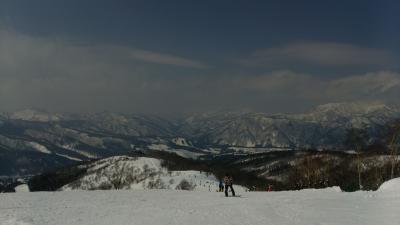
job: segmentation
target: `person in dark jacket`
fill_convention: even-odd
[[[232,176],[231,176],[227,173],[224,178],[225,188],[225,196],[228,197],[228,188],[230,188],[232,193],[232,196],[235,196],[235,192],[233,188],[233,180]]]
[[[224,184],[222,180],[223,179],[220,179],[219,184],[219,192],[223,192],[224,190]]]

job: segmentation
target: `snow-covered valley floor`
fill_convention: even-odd
[[[339,192],[334,189],[309,190],[286,192],[243,192],[241,197],[224,197],[223,193],[211,192],[200,192],[165,190],[119,191],[79,191],[0,194],[0,225],[74,225],[148,225],[168,224],[185,225],[254,225],[258,224],[281,225],[329,225],[333,224],[342,225],[396,225],[400,224],[400,191],[384,191],[347,193]]]

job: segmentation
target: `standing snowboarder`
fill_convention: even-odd
[[[230,187],[232,194],[232,196],[235,196],[235,192],[233,188],[233,180],[232,176],[231,176],[227,173],[224,178],[225,188],[225,196],[228,197],[228,187]]]

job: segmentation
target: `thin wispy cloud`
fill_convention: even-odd
[[[240,83],[249,91],[257,92],[261,96],[278,96],[286,101],[290,101],[294,99],[300,99],[304,102],[313,102],[314,104],[326,102],[349,101],[357,101],[361,100],[370,101],[387,101],[393,103],[397,102],[397,97],[400,92],[400,74],[395,72],[387,71],[370,72],[365,74],[352,75],[347,77],[326,79],[316,76],[288,71],[276,71],[260,76],[256,76],[249,79],[244,79],[236,82]]]
[[[181,57],[149,51],[136,49],[132,49],[134,50],[130,50],[130,54],[129,54],[132,59],[139,60],[146,62],[152,63],[169,65],[187,67],[203,69],[208,67],[206,64],[201,62]]]
[[[63,39],[54,39],[50,37],[37,37],[11,32],[0,31],[0,110],[10,110],[23,108],[36,107],[65,111],[95,111],[108,110],[125,111],[136,110],[140,111],[153,110],[157,107],[150,105],[146,101],[152,101],[157,105],[161,105],[164,91],[176,88],[175,80],[170,81],[172,72],[176,68],[184,68],[181,73],[186,74],[200,69],[207,68],[206,64],[193,60],[176,56],[124,46],[74,43]]]
[[[244,59],[240,59],[242,63],[248,65],[269,66],[284,63],[293,63],[322,66],[361,66],[366,65],[385,66],[394,64],[396,61],[396,57],[390,52],[386,50],[373,48],[361,47],[349,44],[324,42],[300,42],[279,47],[257,50]]]
[[[233,75],[227,73],[221,74],[208,70],[201,70],[208,67],[204,63],[168,54],[114,45],[80,45],[61,40],[34,37],[13,33],[0,33],[0,112],[31,107],[35,107],[58,111],[100,111],[104,110],[134,112],[195,112],[219,109],[250,109],[269,112],[288,112],[305,110],[309,107],[328,102],[349,101],[381,101],[396,103],[400,94],[400,73],[383,70],[347,76],[333,76],[329,77],[305,72],[297,72],[289,69],[269,72],[254,73],[239,71]],[[190,71],[204,71],[212,74],[201,76],[185,76]],[[176,75],[176,67],[187,68]]]
[[[327,89],[325,93],[337,96],[341,96],[342,98],[346,98],[346,96],[353,98],[359,97],[362,98],[368,98],[372,97],[379,98],[386,96],[383,98],[388,98],[394,101],[398,101],[396,96],[400,93],[400,74],[398,73],[387,71],[380,71],[378,72],[370,72],[363,75],[351,76],[343,78],[330,81]]]
[[[77,44],[63,40],[28,36],[13,32],[9,32],[0,30],[0,66],[4,67],[23,63],[36,64],[46,60],[50,60],[57,64],[78,61],[77,58],[83,59],[80,64],[86,64],[86,66],[97,65],[101,63],[106,65],[119,60],[129,63],[129,61],[136,62],[144,62],[154,64],[188,68],[203,69],[209,67],[205,63],[187,58],[169,54],[162,53],[155,51],[144,50],[128,46],[110,45],[101,45],[97,44],[87,45]]]

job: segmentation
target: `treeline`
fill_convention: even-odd
[[[54,172],[50,172],[39,175],[33,177],[29,180],[28,185],[31,191],[55,191],[65,185],[78,179],[88,171],[86,166],[90,161],[73,166],[65,167],[58,170]]]
[[[376,190],[384,182],[392,178],[391,173],[392,164],[390,160],[379,160],[383,155],[374,155],[364,154],[360,156],[352,155],[337,159],[332,159],[321,157],[320,155],[308,156],[300,160],[298,164],[294,166],[288,171],[287,188],[297,190],[307,188],[322,188],[334,186],[339,186],[343,191],[370,190]],[[400,163],[396,163],[394,177],[400,177]],[[360,172],[360,178],[357,164],[361,161],[362,169]]]
[[[196,160],[183,158],[173,153],[161,152],[153,152],[149,154],[153,157],[163,159],[163,166],[171,170],[196,170],[208,173],[213,174],[218,178],[222,179],[225,173],[230,173],[234,178],[236,184],[244,186],[251,190],[264,191],[268,185],[273,185],[274,190],[296,190],[308,188],[324,188],[334,186],[338,186],[344,191],[353,191],[360,190],[360,185],[358,175],[358,166],[360,162],[362,166],[362,171],[360,171],[362,190],[376,190],[384,182],[392,178],[392,163],[390,159],[390,155],[381,152],[376,149],[371,149],[359,155],[340,152],[332,152],[306,151],[298,152],[294,151],[266,153],[246,156],[237,156],[217,157],[213,159],[200,161]],[[278,166],[269,169],[269,173],[281,179],[269,179],[264,176],[265,170],[248,170],[249,164],[261,165],[272,159],[275,161]],[[394,177],[400,177],[400,163],[396,162],[394,169]]]

